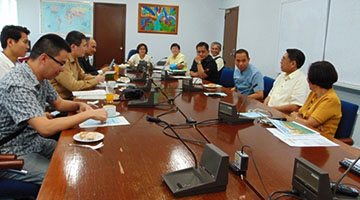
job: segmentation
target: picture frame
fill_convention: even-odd
[[[138,3],[138,33],[148,33],[171,34],[178,34],[178,26],[179,6],[173,5],[148,4]]]
[[[87,35],[93,35],[93,2],[77,2],[73,1],[53,0],[40,0],[40,19],[41,33],[56,33],[63,36],[69,32],[73,30],[77,30]]]

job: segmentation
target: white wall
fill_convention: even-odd
[[[268,1],[260,0],[223,0],[222,8],[230,8],[239,6],[239,12],[237,45],[237,49],[243,48],[249,51],[250,61],[253,64],[265,75],[273,77],[277,76],[278,71],[273,71],[278,67],[280,72],[280,58],[278,58],[279,31],[280,17],[280,4],[281,0],[266,0]]]
[[[195,47],[198,42],[203,41],[210,43],[214,41],[218,41],[222,42],[223,38],[224,10],[220,10],[222,1],[218,0],[198,0],[194,1],[186,0],[182,1],[170,0],[159,0],[155,1],[141,0],[106,0],[108,1],[101,0],[95,1],[91,0],[90,2],[100,2],[126,4],[126,45],[126,56],[130,49],[136,48],[137,44],[143,42],[147,44],[149,49],[149,55],[152,56],[154,61],[157,61],[163,57],[170,55],[170,47],[171,43],[176,42],[180,44],[182,53],[187,57],[188,63],[191,63],[196,53]],[[138,16],[138,3],[148,3],[174,5],[179,5],[179,18],[178,35],[139,33],[137,32]],[[40,0],[18,0],[18,14],[19,24],[27,27],[31,32],[30,36],[29,36],[33,43],[41,36],[40,31]]]

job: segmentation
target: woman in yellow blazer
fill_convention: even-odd
[[[308,97],[304,105],[300,108],[298,112],[291,113],[291,116],[296,119],[294,120],[304,124],[318,129],[328,136],[334,137],[339,123],[342,116],[341,109],[341,103],[336,93],[332,87],[338,78],[337,72],[332,64],[326,61],[320,61],[311,64],[308,73],[308,82],[311,92]]]

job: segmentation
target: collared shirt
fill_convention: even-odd
[[[223,58],[219,55],[218,55],[214,57],[212,57],[215,61],[216,62],[218,71],[220,71],[224,66],[224,62]]]
[[[187,70],[187,64],[186,57],[181,53],[179,53],[175,58],[173,54],[172,54],[168,57],[167,62],[167,63],[172,64],[180,64],[180,63],[185,66],[180,70],[188,71]]]
[[[309,89],[305,74],[299,69],[288,75],[284,72],[279,75],[276,79],[272,88],[269,94],[270,99],[268,103],[269,106],[281,106],[286,105],[293,104],[301,106],[303,105],[309,93]]]
[[[43,137],[33,128],[27,123],[28,120],[37,117],[45,115],[45,110],[46,102],[51,103],[55,101],[59,96],[48,80],[39,81],[27,63],[23,63],[10,72],[0,82],[0,140],[14,133],[23,127],[26,126],[22,133],[2,146],[0,146],[0,154],[13,154],[22,155],[30,153],[42,152],[43,144],[50,140]]]
[[[7,73],[13,69],[15,68],[15,64],[2,52],[0,52],[0,79]]]
[[[151,57],[150,56],[146,54],[143,59],[141,59],[139,54],[137,53],[133,55],[132,55],[129,60],[130,61],[135,65],[137,65],[141,62],[139,61],[144,61],[148,63],[149,63],[153,62],[151,61]]]
[[[334,89],[330,88],[324,95],[317,99],[316,93],[312,91],[309,95],[306,101],[303,106],[299,109],[299,113],[301,114],[304,119],[313,118],[320,123],[323,128],[323,133],[328,135],[334,137],[340,121],[342,116],[341,107],[341,103]]]
[[[251,64],[249,64],[247,68],[242,72],[235,65],[234,76],[234,83],[238,93],[245,95],[250,95],[258,91],[263,91],[264,89],[264,85],[263,76],[261,72]],[[256,88],[255,86],[250,92],[249,89],[256,84],[257,84]]]
[[[67,58],[64,71],[60,73],[57,77],[51,80],[51,83],[62,98],[67,99],[71,97],[72,97],[72,91],[78,91],[86,89],[93,87],[98,83],[94,76],[85,73],[81,68],[77,58],[74,58],[70,53]]]
[[[208,76],[205,80],[207,80],[214,83],[218,83],[219,81],[219,76],[218,74],[216,62],[214,61],[210,55],[207,56],[209,57],[207,57],[201,61],[202,66],[205,72]],[[194,59],[190,71],[197,72],[197,64]]]

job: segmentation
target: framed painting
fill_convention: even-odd
[[[138,32],[143,33],[149,33],[172,34],[177,34],[178,30],[178,24],[179,6],[170,5],[148,4],[143,4],[139,3],[138,12]]]

